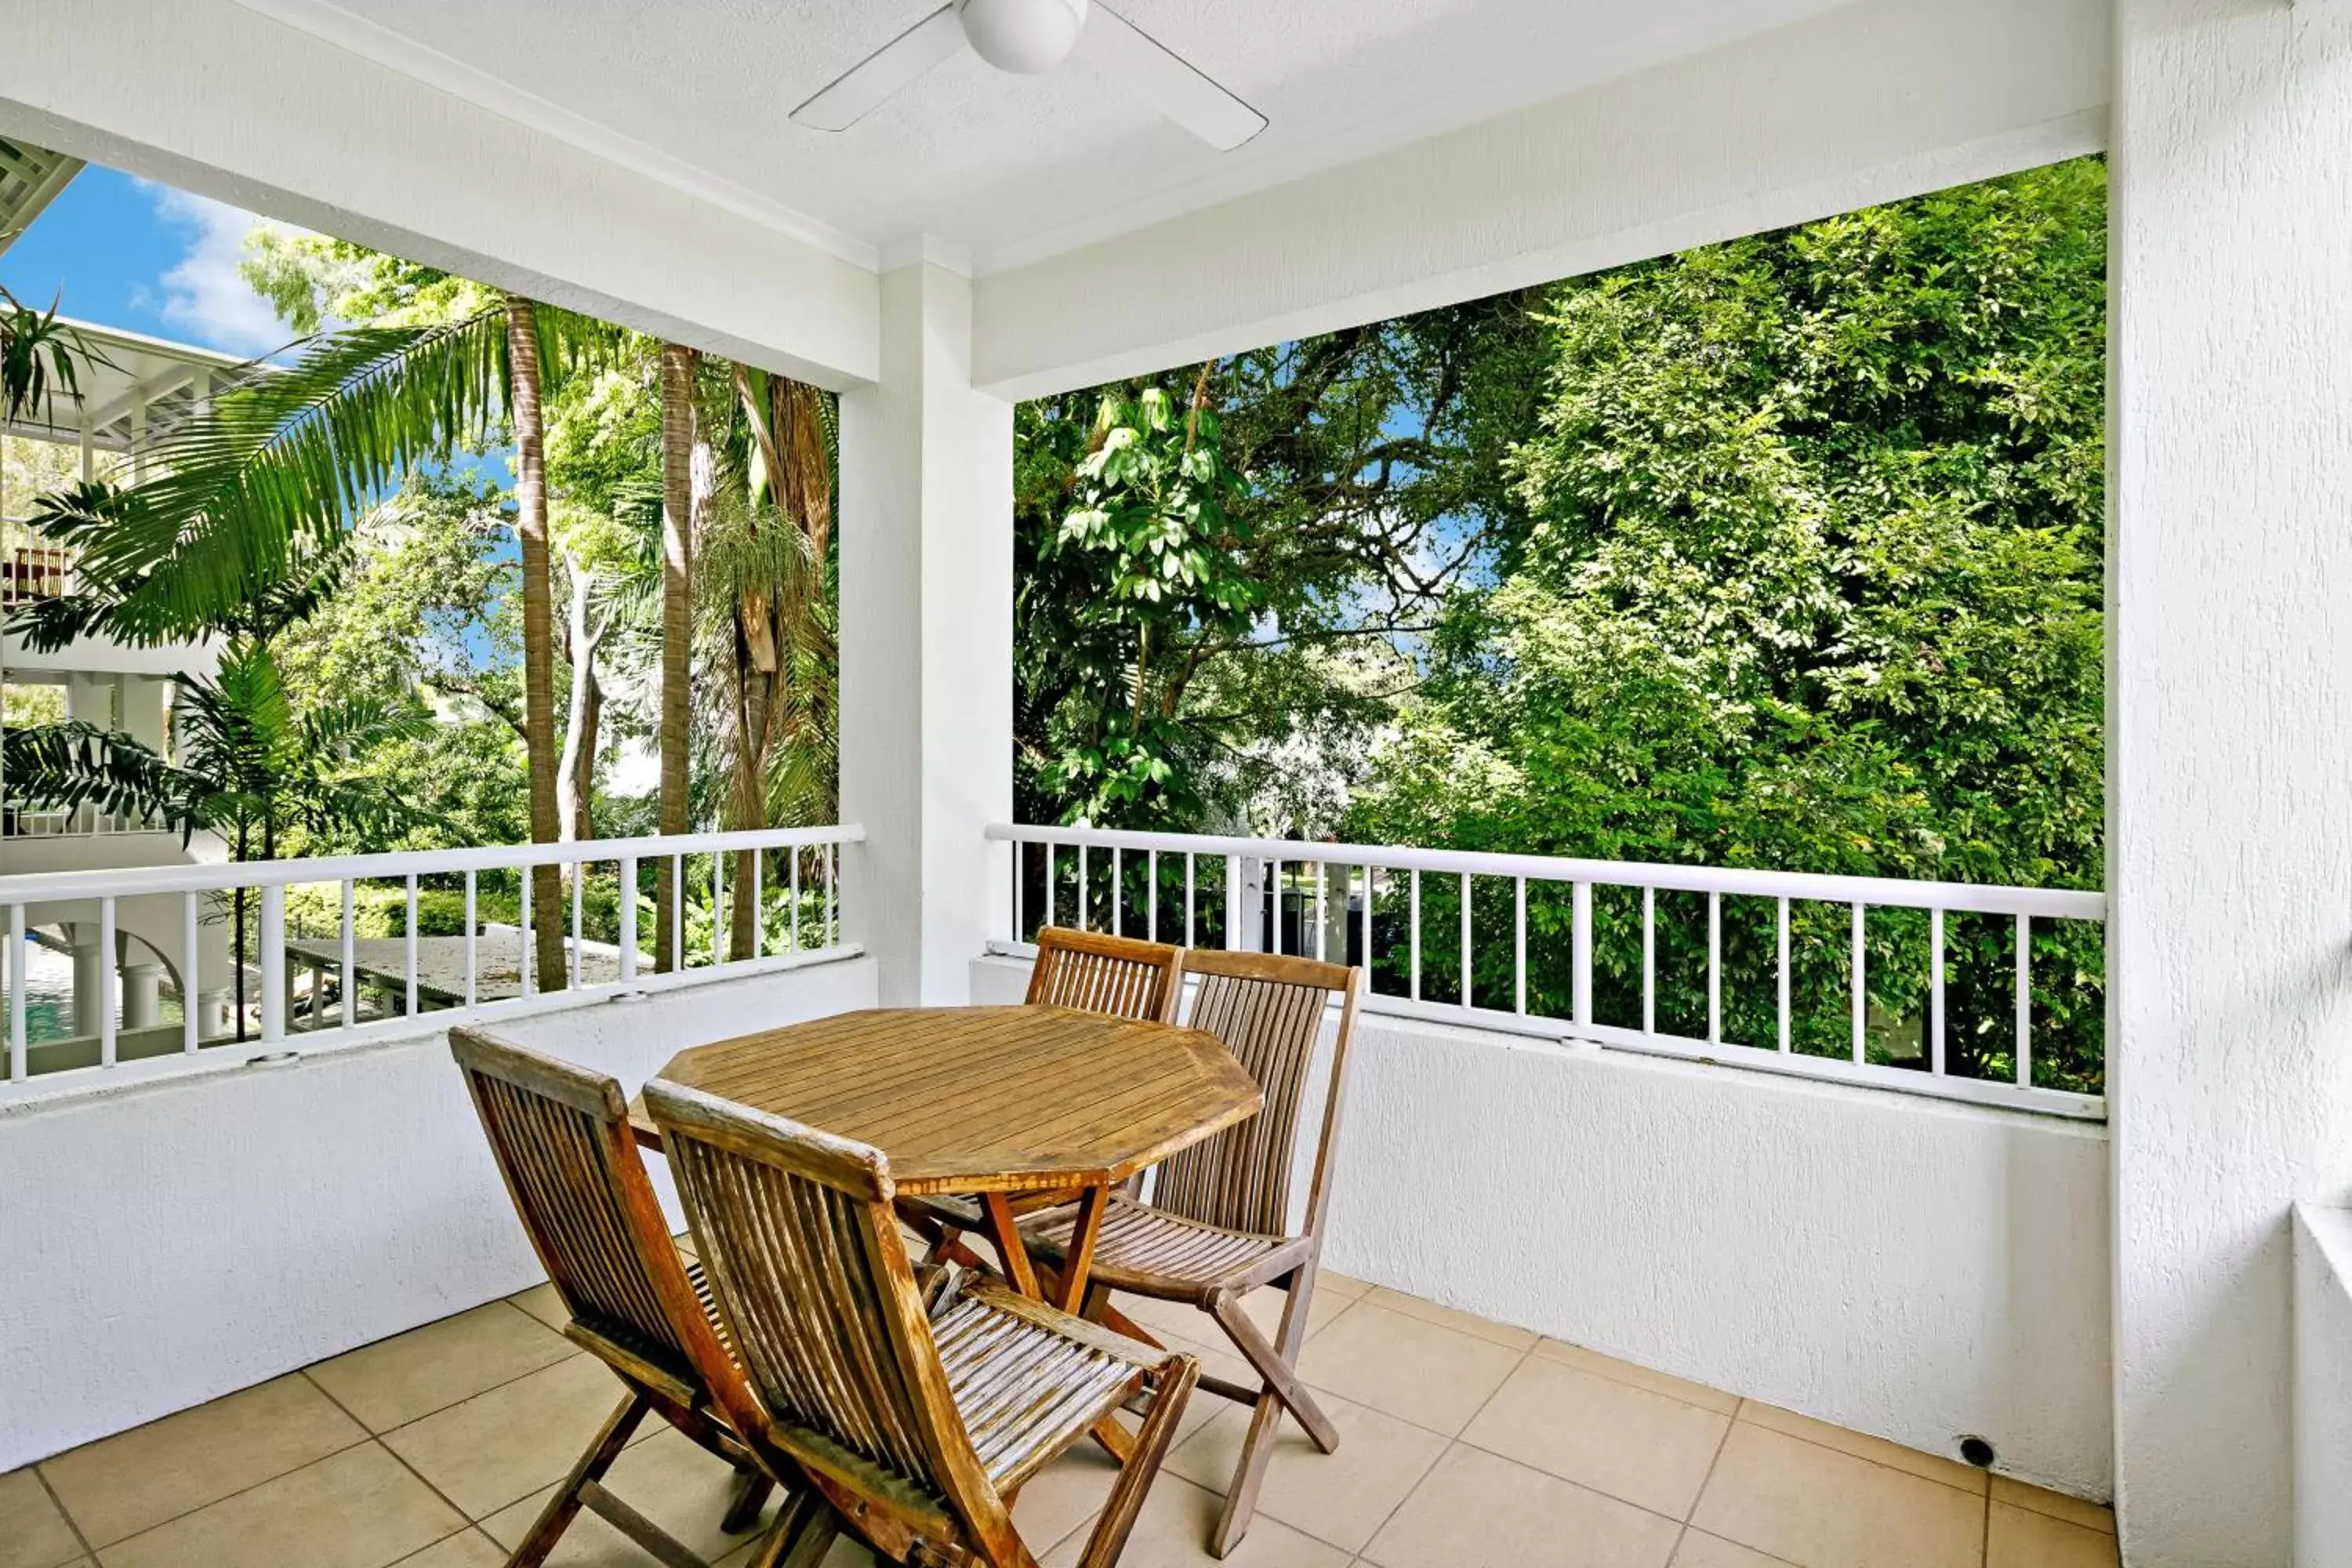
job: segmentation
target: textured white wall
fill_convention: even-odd
[[[2352,1489],[2344,1483],[2352,1474],[2352,1211],[2299,1205],[2294,1220],[2294,1558],[2295,1568],[2339,1568],[2352,1562]]]
[[[2352,1187],[2352,832],[2344,799],[2352,756],[2352,11],[2261,0],[2120,0],[2114,153],[2109,931],[2116,1239],[2117,1485],[2124,1553],[2136,1568],[2277,1568],[2291,1556],[2290,1205],[2300,1198],[2341,1204]]]
[[[935,266],[919,263],[885,275],[880,381],[845,395],[841,404],[841,785],[843,818],[867,827],[865,851],[848,862],[850,932],[879,963],[883,998],[895,1004],[961,1002],[967,963],[1011,898],[1009,858],[983,837],[989,824],[1009,820],[1012,809],[1013,405],[971,388],[971,284]]]
[[[288,1066],[226,1070],[0,1111],[0,1472],[528,1286],[540,1276],[439,1030],[392,1043],[321,1053]],[[539,1015],[497,1026],[509,1037],[606,1070],[634,1089],[679,1049],[754,1029],[873,1004],[874,966],[862,959]]]
[[[877,286],[873,271],[589,154],[223,0],[0,0],[0,129],[91,159],[708,349],[839,386],[874,373]]]
[[[2007,1474],[2101,1500],[2110,1489],[2107,1140],[2095,1126],[1367,1016],[1351,1061],[1327,1257],[1336,1269],[1919,1448],[1951,1455],[1963,1432],[1992,1440]],[[1018,1001],[1028,965],[987,958],[971,966],[974,1002]]]
[[[2110,65],[2109,0],[1868,0],[1758,37],[980,280],[980,383],[1024,397],[1473,298],[1852,209],[2095,150],[2104,142]]]

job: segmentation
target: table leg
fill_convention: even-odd
[[[992,1240],[1006,1268],[1009,1282],[1024,1295],[1038,1300],[1044,1298],[1025,1247],[1008,1195],[1001,1192],[989,1192],[981,1195]]]
[[[1060,1299],[1055,1303],[1066,1312],[1078,1315],[1084,1306],[1092,1258],[1107,1210],[1108,1190],[1101,1187],[1089,1187],[1081,1194],[1072,1227],[1061,1279]]]

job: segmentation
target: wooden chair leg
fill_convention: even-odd
[[[780,1568],[817,1568],[840,1533],[840,1519],[834,1508],[818,1499],[816,1506],[794,1532],[780,1562]]]
[[[1240,1543],[1250,1524],[1276,1444],[1284,1406],[1273,1394],[1265,1394],[1254,1407],[1240,1458],[1207,1548],[1213,1557],[1223,1560]]]
[[[1197,1362],[1187,1358],[1164,1378],[1150,1412],[1146,1418],[1087,1542],[1077,1568],[1113,1568],[1122,1552],[1150,1487],[1165,1458],[1197,1376]]]
[[[1267,1380],[1256,1401],[1240,1458],[1208,1547],[1212,1554],[1222,1561],[1239,1544],[1249,1527],[1277,1438],[1283,1409],[1290,1407],[1320,1451],[1328,1454],[1337,1447],[1339,1434],[1293,1373],[1310,1314],[1315,1269],[1310,1265],[1295,1272],[1288,1281],[1284,1312],[1275,1344],[1266,1344],[1233,1297],[1220,1294],[1212,1307],[1213,1314]],[[1276,1368],[1286,1376],[1297,1403],[1284,1395],[1273,1374]]]
[[[1330,1453],[1339,1442],[1337,1430],[1294,1370],[1297,1351],[1305,1337],[1306,1308],[1311,1287],[1302,1276],[1295,1276],[1279,1332],[1280,1345],[1268,1342],[1242,1310],[1235,1297],[1222,1292],[1213,1300],[1210,1311],[1235,1346],[1265,1380],[1265,1393],[1281,1400],[1321,1451]]]
[[[728,1534],[740,1534],[753,1528],[774,1487],[772,1479],[756,1468],[749,1468],[740,1470],[734,1495],[721,1521],[721,1531]]]
[[[615,1409],[508,1561],[508,1568],[539,1568],[584,1504],[586,1489],[599,1481],[625,1449],[627,1442],[651,1407],[648,1399],[633,1392]]]
[[[782,1568],[791,1552],[818,1515],[831,1515],[831,1506],[811,1486],[792,1493],[747,1563],[744,1568]]]

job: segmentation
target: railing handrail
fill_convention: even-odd
[[[681,855],[863,843],[866,835],[861,824],[793,829],[757,829],[423,851],[396,851],[351,856],[0,875],[0,906],[140,895],[376,879],[631,859],[656,861]]]
[[[2107,901],[2104,892],[1647,862],[1064,826],[998,824],[986,829],[990,840],[1268,859],[1569,882],[1823,902],[2104,922]]]

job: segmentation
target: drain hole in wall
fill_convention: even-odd
[[[1958,1441],[1960,1456],[1968,1464],[1981,1468],[1990,1468],[1996,1462],[1996,1453],[1992,1445],[1984,1438],[1972,1435],[1962,1435]]]
[[[247,1059],[243,1065],[247,1067],[262,1067],[280,1065],[299,1060],[300,1053],[291,1050],[282,1050],[259,1054]]]

